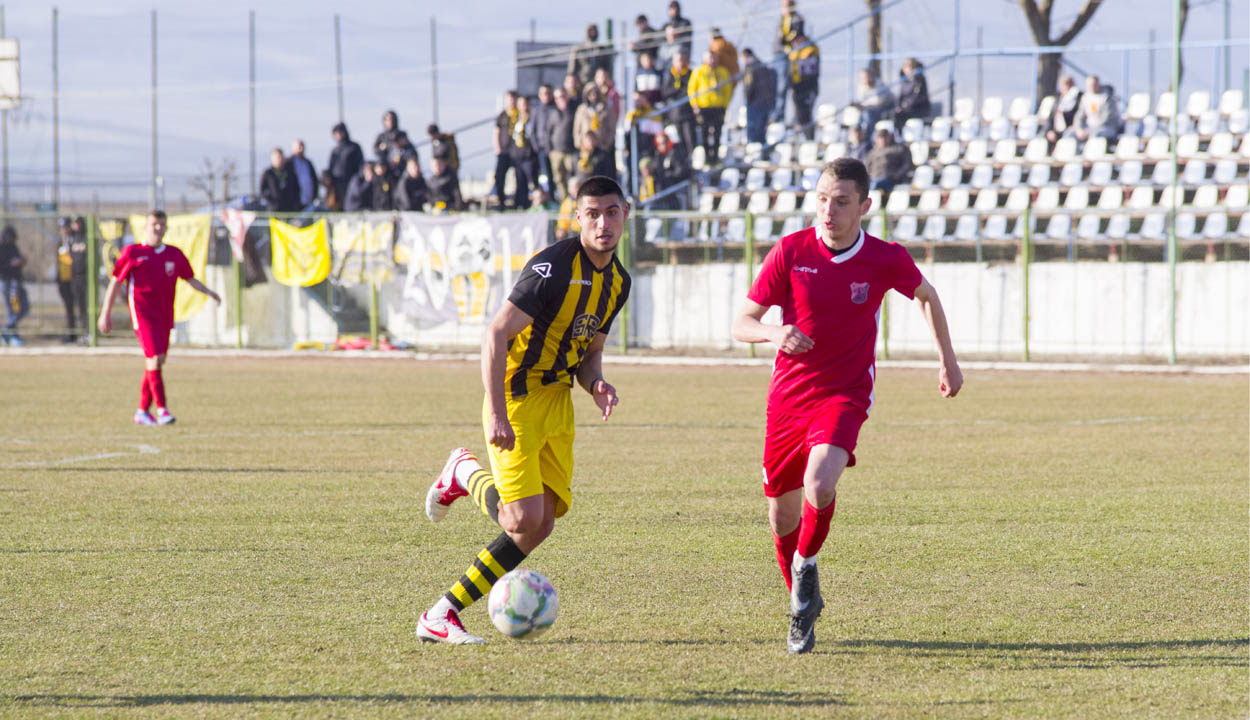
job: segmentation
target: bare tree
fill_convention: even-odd
[[[1040,46],[1067,46],[1087,24],[1102,3],[1102,0],[1087,0],[1070,27],[1053,38],[1051,34],[1051,15],[1053,7],[1053,0],[1020,0],[1020,4],[1024,11],[1036,44]],[[1036,85],[1038,98],[1055,94],[1058,77],[1060,73],[1062,53],[1049,52],[1039,55]]]
[[[882,25],[881,0],[866,0],[868,10],[871,14],[868,23],[868,46],[870,54],[879,55],[882,51]],[[881,77],[881,62],[877,57],[869,61],[868,67],[874,76]]]
[[[226,204],[231,198],[231,185],[236,183],[238,179],[236,168],[236,163],[233,159],[225,158],[215,166],[211,159],[206,157],[201,172],[189,180],[190,187],[204,194],[210,205]],[[219,181],[221,186],[221,195],[217,196],[217,185]]]

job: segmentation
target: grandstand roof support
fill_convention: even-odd
[[[1171,366],[1177,364],[1176,341],[1176,302],[1177,298],[1176,275],[1178,256],[1178,240],[1176,236],[1177,207],[1180,201],[1177,190],[1178,180],[1178,123],[1174,117],[1169,123],[1171,158],[1171,206],[1168,213],[1168,255],[1169,277],[1168,326],[1169,339],[1168,362]],[[1181,39],[1183,24],[1183,4],[1185,0],[1175,0],[1173,19],[1173,47],[1171,88],[1177,98],[1179,97],[1181,70]]]

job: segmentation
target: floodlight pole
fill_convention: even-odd
[[[9,208],[9,176],[7,120],[8,110],[0,110],[0,145],[2,149],[3,196],[1,209],[6,213]],[[0,4],[0,38],[5,37],[4,16],[4,6]]]
[[[158,78],[157,59],[157,12],[154,8],[151,12],[151,40],[152,44],[151,89],[152,137],[152,178],[153,198],[157,199],[158,185],[158,97],[157,82]],[[158,206],[159,200],[153,203],[154,208]]]
[[[1178,239],[1176,235],[1176,228],[1178,200],[1178,154],[1177,150],[1178,134],[1178,122],[1169,122],[1171,157],[1172,165],[1170,183],[1172,197],[1168,214],[1168,247],[1169,287],[1168,310],[1168,334],[1169,338],[1168,359],[1169,366],[1177,363],[1176,333],[1176,300],[1177,290],[1176,279],[1178,256]],[[1172,72],[1171,89],[1179,109],[1181,56],[1180,44],[1181,40],[1180,12],[1182,0],[1176,0],[1173,7],[1174,14]]]
[[[250,177],[249,192],[255,191],[256,186],[255,114],[255,81],[256,77],[255,58],[255,10],[249,10],[249,169]]]
[[[342,68],[341,38],[340,27],[340,16],[336,13],[334,16],[334,31],[336,74],[337,95],[338,109],[338,118],[340,123],[344,122],[344,100],[343,91]]]
[[[53,85],[52,94],[53,136],[53,186],[52,201],[55,209],[59,211],[59,78],[58,55],[58,9],[54,7],[52,11],[52,79]]]
[[[430,16],[430,40],[431,62],[432,86],[432,116],[434,125],[438,123],[438,74],[436,32],[436,21],[434,16]]]

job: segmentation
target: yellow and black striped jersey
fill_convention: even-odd
[[[631,278],[616,257],[604,270],[597,269],[584,251],[579,238],[573,237],[556,243],[539,252],[528,261],[509,297],[511,302],[535,320],[510,342],[508,348],[505,383],[508,397],[519,398],[538,387],[559,383],[572,385],[587,348],[598,332],[608,333],[615,317],[628,298],[631,285]]]

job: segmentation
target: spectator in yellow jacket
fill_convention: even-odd
[[[718,155],[720,136],[726,113],[732,94],[733,86],[729,82],[729,72],[720,65],[716,54],[709,50],[704,55],[704,63],[693,70],[689,83],[688,94],[699,131],[699,144],[704,147],[707,163],[718,163]]]
[[[725,69],[731,79],[739,73],[738,51],[733,44],[724,38],[719,28],[710,29],[709,51],[716,55],[719,66]],[[736,87],[736,81],[732,83],[731,88]]]

